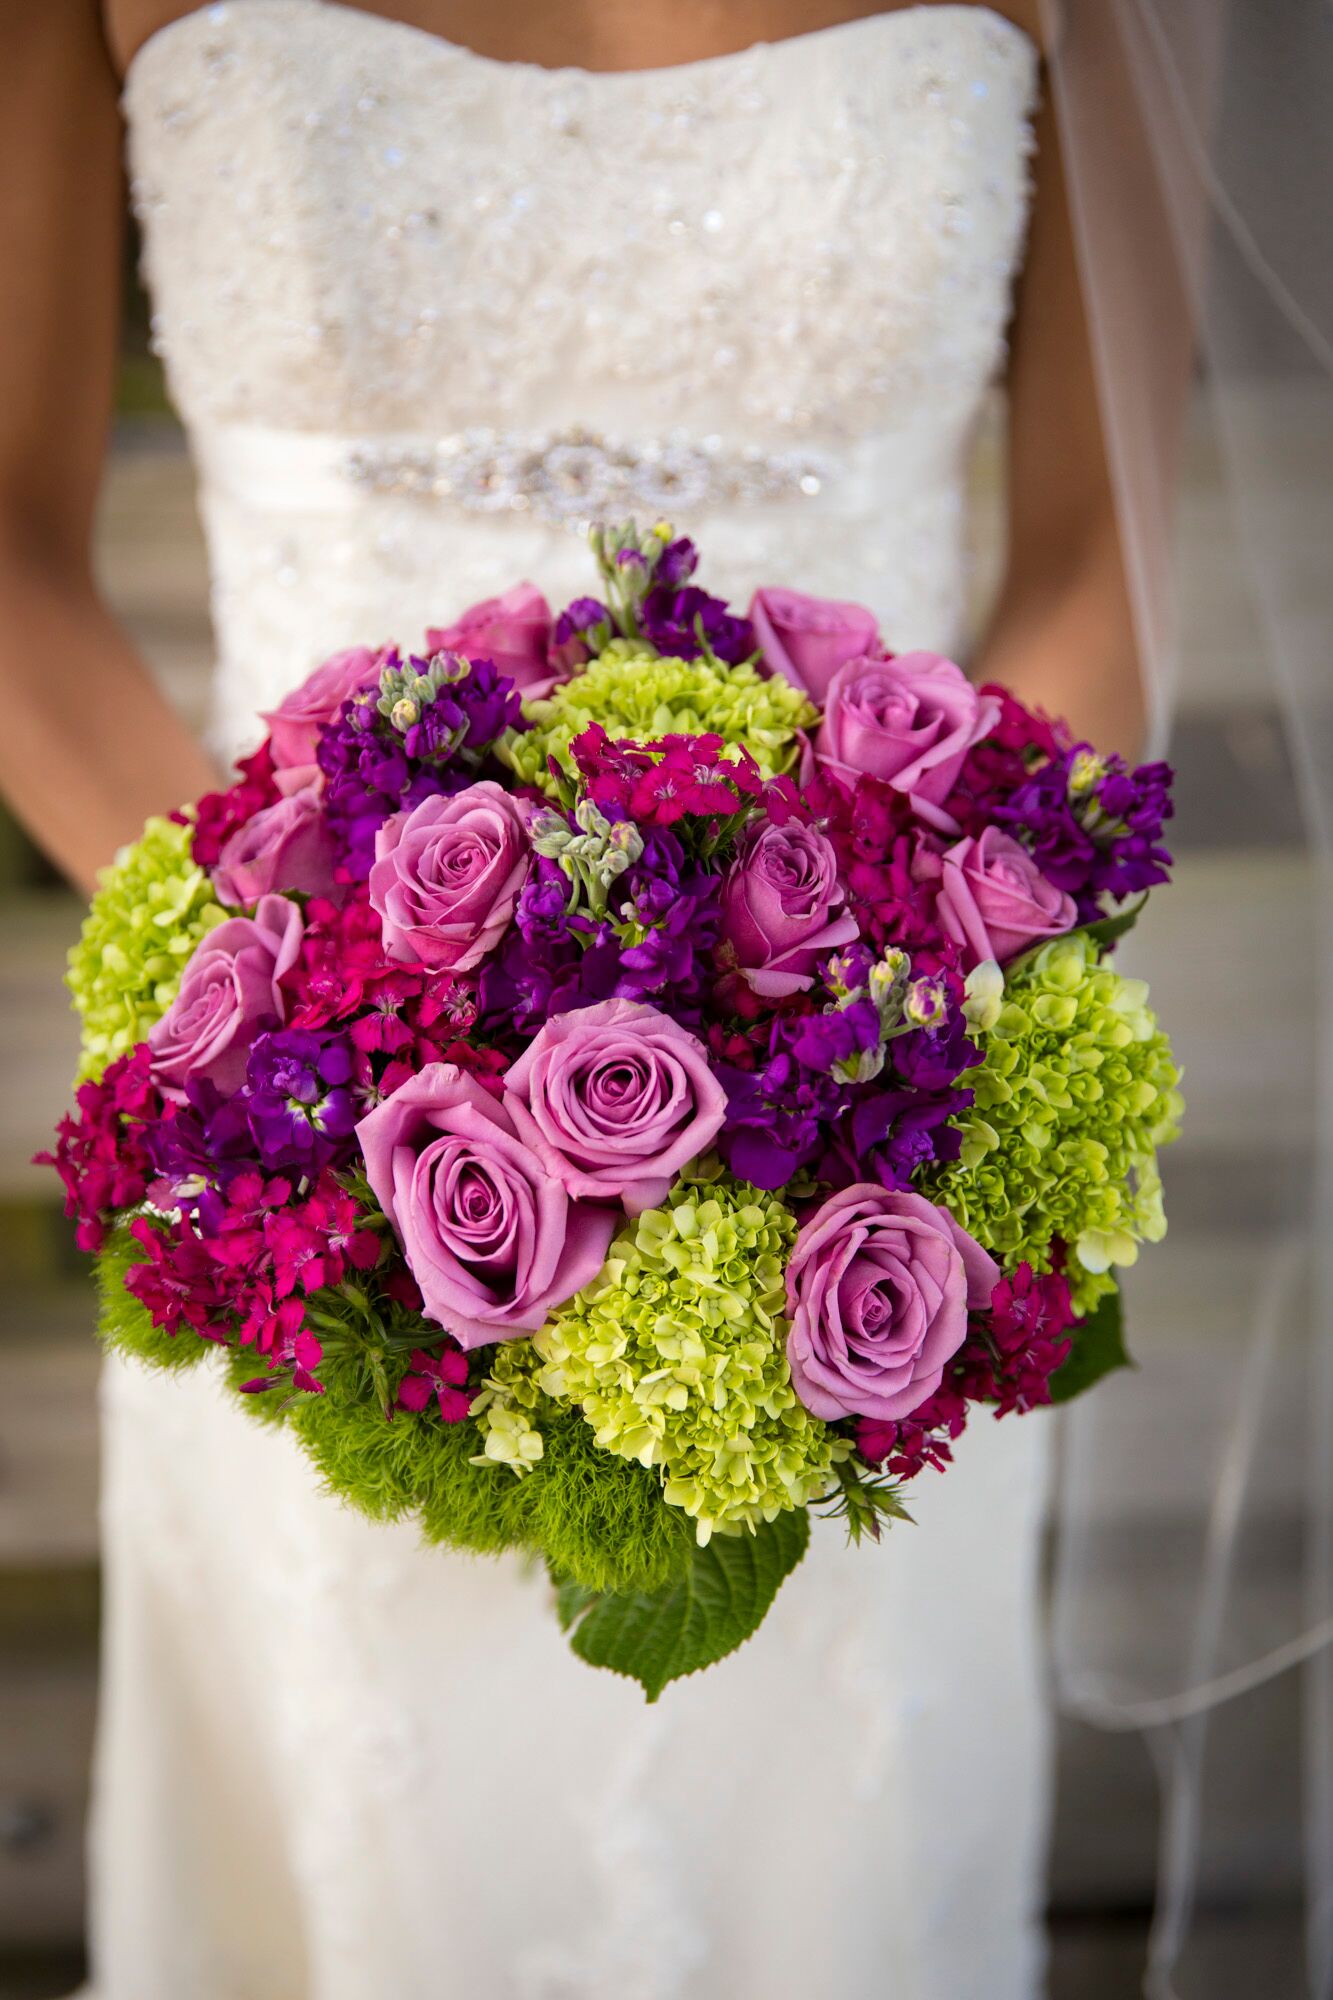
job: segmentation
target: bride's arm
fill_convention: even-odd
[[[18,0],[4,10],[5,61],[0,66],[0,131],[5,132],[7,169],[0,183],[0,267],[9,278],[0,326],[0,788],[41,845],[83,887],[147,816],[203,792],[214,781],[210,765],[100,600],[91,572],[91,530],[112,395],[118,325],[121,187],[116,83],[94,0]]]
[[[976,678],[1003,681],[1024,699],[1067,719],[1081,738],[1132,756],[1142,745],[1146,706],[1099,417],[1096,389],[1055,122],[1048,100],[1036,119],[1037,177],[1025,265],[1019,287],[1009,370],[1009,555],[998,607],[973,668]]]

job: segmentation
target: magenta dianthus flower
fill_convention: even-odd
[[[236,783],[224,790],[206,795],[199,800],[193,815],[192,857],[199,866],[210,869],[216,865],[228,840],[263,809],[276,803],[280,796],[276,780],[271,739],[266,739],[250,757],[239,760],[236,767],[240,775]]]
[[[65,1216],[75,1220],[77,1247],[91,1253],[101,1249],[114,1214],[141,1203],[156,1169],[148,1140],[163,1117],[163,1102],[150,1077],[150,1056],[146,1044],[140,1044],[109,1065],[100,1079],[85,1081],[76,1092],[77,1114],[64,1116],[58,1125],[56,1151],[39,1153],[33,1163],[54,1166],[65,1187]]]
[[[448,1425],[464,1420],[470,1412],[472,1397],[467,1389],[468,1363],[466,1355],[451,1342],[446,1341],[437,1354],[422,1348],[412,1350],[409,1359],[409,1370],[400,1384],[397,1399],[398,1407],[419,1414],[434,1396],[442,1420]]]

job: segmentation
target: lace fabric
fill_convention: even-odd
[[[316,0],[231,0],[162,30],[135,60],[125,98],[158,340],[195,450],[214,575],[218,737],[233,749],[256,735],[256,715],[334,647],[418,634],[524,575],[558,602],[588,585],[579,538],[526,495],[521,441],[593,434],[639,473],[663,438],[719,467],[819,464],[817,490],[705,488],[677,518],[706,548],[708,584],[740,597],[768,578],[874,604],[893,643],[954,644],[965,600],[963,471],[973,423],[998,364],[1024,222],[1035,50],[985,7],[910,9],[685,69],[606,77],[493,63],[396,23]],[[106,1532],[111,1603],[97,1826],[96,1947],[100,2000],[434,2000],[455,1989],[523,2000],[699,2000],[840,1990],[856,1999],[1033,2000],[1049,1735],[1039,1661],[1036,1560],[1049,1435],[1041,1418],[979,1425],[881,1550],[847,1551],[840,1526],[824,1523],[757,1643],[648,1710],[634,1688],[572,1660],[536,1574],[420,1548],[411,1523],[371,1524],[330,1502],[292,1443],[226,1404],[208,1370],[164,1381],[110,1368]],[[503,508],[470,508],[449,490],[346,477],[348,460],[485,435],[512,482]]]
[[[575,538],[533,510],[493,520],[436,498],[352,481],[331,510],[324,478],[306,473],[321,438],[373,456],[386,439],[431,444],[486,426],[498,442],[587,431],[643,447],[664,436],[694,440],[734,466],[750,455],[827,472],[816,495],[704,493],[688,505],[688,524],[706,536],[714,585],[743,592],[780,552],[809,589],[871,600],[896,644],[952,646],[964,593],[962,469],[982,388],[998,369],[1025,212],[1035,52],[1018,30],[980,7],[915,9],[684,69],[608,77],[495,64],[393,22],[315,0],[231,0],[169,26],[138,54],[127,89],[134,194],[144,233],[156,339],[199,456],[215,577],[220,735],[232,744],[254,734],[256,711],[319,655],[355,640],[412,639],[454,590],[474,599],[529,573],[555,596],[587,581]]]

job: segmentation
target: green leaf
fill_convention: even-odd
[[[757,1630],[783,1581],[804,1555],[809,1539],[809,1520],[804,1508],[786,1511],[751,1535],[715,1536],[706,1547],[696,1548],[690,1567],[680,1582],[656,1594],[596,1595],[566,1582],[557,1585],[557,1608],[575,1653],[586,1662],[638,1680],[653,1703],[671,1681],[700,1670],[727,1656]]]
[[[597,1602],[602,1594],[571,1579],[558,1577],[553,1574],[552,1579],[556,1589],[557,1616],[562,1630],[568,1632],[588,1609]]]
[[[1088,1318],[1073,1331],[1071,1351],[1067,1359],[1051,1378],[1052,1400],[1057,1403],[1067,1402],[1091,1387],[1106,1375],[1120,1368],[1134,1365],[1124,1343],[1123,1307],[1119,1289],[1103,1297]]]
[[[913,1518],[902,1500],[899,1486],[892,1479],[871,1472],[850,1458],[837,1466],[838,1487],[818,1509],[830,1518],[845,1519],[849,1540],[858,1544],[865,1535],[876,1541],[882,1539],[882,1521],[902,1521],[913,1525]]]
[[[1081,927],[1084,934],[1097,944],[1104,947],[1115,942],[1129,933],[1134,927],[1148,900],[1148,895],[1145,891],[1134,901],[1116,913]]]

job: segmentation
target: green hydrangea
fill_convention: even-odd
[[[554,791],[546,761],[553,755],[572,770],[567,744],[591,722],[600,722],[611,738],[648,742],[669,733],[717,734],[729,745],[746,747],[765,776],[775,776],[793,766],[797,755],[796,731],[818,719],[805,696],[779,676],[765,680],[750,663],[737,666],[702,659],[687,661],[658,655],[641,642],[615,640],[577,676],[557,687],[547,699],[525,702],[525,715],[533,726],[526,734],[510,733],[500,750],[521,781]]]
[[[795,1218],[779,1199],[707,1167],[677,1183],[666,1203],[630,1221],[614,1241],[602,1274],[549,1320],[530,1342],[510,1342],[498,1348],[486,1398],[477,1413],[489,1455],[522,1470],[524,1436],[540,1422],[539,1396],[580,1407],[600,1449],[658,1470],[665,1500],[692,1517],[700,1544],[716,1532],[738,1533],[828,1493],[848,1444],[804,1409],[792,1388],[785,1350],[784,1270],[796,1232]]]
[[[191,828],[162,818],[150,818],[139,841],[125,848],[102,874],[80,937],[69,956],[67,982],[83,1024],[79,1079],[98,1076],[110,1062],[142,1040],[175,998],[184,966],[200,939],[228,915],[215,897],[206,872],[191,859]]]
[[[1025,1259],[1038,1271],[1050,1269],[1053,1238],[1070,1247],[1068,1271],[1077,1309],[1087,1312],[1113,1285],[1109,1267],[1134,1263],[1140,1242],[1160,1240],[1166,1229],[1155,1149],[1176,1137],[1182,1108],[1178,1070],[1149,1005],[1147,983],[1119,975],[1084,934],[1055,940],[1010,971],[996,1021],[980,1038],[985,1059],[961,1080],[975,1091],[975,1104],[961,1119],[962,1153],[957,1163],[930,1175],[926,1189],[1009,1269]]]

